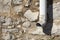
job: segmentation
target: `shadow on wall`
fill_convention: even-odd
[[[43,32],[47,35],[51,35],[51,31],[53,26],[53,0],[47,0],[47,11],[45,21],[46,19],[46,23],[45,23],[42,25],[38,23],[37,22],[37,26],[42,26],[43,30]]]
[[[48,35],[51,35],[51,31],[53,26],[53,0],[47,0],[47,8],[46,19],[46,23],[44,27],[43,28],[43,32]]]

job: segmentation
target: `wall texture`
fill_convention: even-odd
[[[59,37],[60,33],[60,1],[56,0],[53,0],[53,6],[51,5],[49,3],[48,10],[49,8],[48,13],[51,14],[51,8],[50,10],[51,6],[53,7],[53,24],[51,32],[52,36],[48,36],[43,32],[43,28],[39,23],[44,21],[40,21],[43,20],[41,19],[45,17],[43,16],[41,16],[39,10],[39,6],[40,8],[39,4],[39,0],[0,0],[0,40],[49,40],[54,39],[52,40],[57,40],[60,39]],[[51,25],[46,26],[48,27]],[[39,17],[40,15],[41,17],[42,18]],[[40,18],[41,20],[39,20]],[[49,16],[50,16],[50,15],[49,14]],[[56,36],[57,35],[59,36]],[[57,38],[58,39],[56,39],[56,38]]]

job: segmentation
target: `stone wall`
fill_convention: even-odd
[[[41,25],[39,24],[40,22],[39,18],[40,19],[45,18],[42,16],[41,18],[38,16],[41,16],[39,10],[39,6],[40,8],[39,4],[39,0],[0,0],[0,40],[46,40],[51,39],[51,37],[46,35],[43,31],[43,29]],[[54,2],[53,5],[53,25],[51,33],[53,35],[52,37],[55,37],[55,35],[56,35],[60,35],[60,9],[59,5],[60,7],[60,2],[56,2],[58,3]],[[50,7],[51,5],[48,7],[49,11],[47,12],[52,13],[50,11]],[[43,21],[42,20],[42,22],[43,22]],[[38,25],[38,26],[37,27],[37,25]],[[50,25],[49,24],[49,26],[50,26]]]

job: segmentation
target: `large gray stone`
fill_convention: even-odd
[[[56,35],[60,35],[60,2],[56,2],[58,3],[53,3],[53,24],[51,34]]]
[[[5,25],[11,25],[12,23],[12,19],[10,18],[5,18],[5,23],[2,24]]]
[[[3,4],[1,5],[3,5],[2,10],[3,8],[3,12],[5,12],[9,13],[10,11],[11,4],[11,0],[3,0]]]
[[[16,28],[12,29],[2,29],[2,32],[6,33],[7,32],[14,32],[12,33],[18,32],[18,29]]]
[[[56,2],[58,3],[54,3],[53,6],[53,15],[54,21],[56,19],[60,19],[60,2]]]
[[[27,28],[30,27],[31,23],[28,21],[27,21],[23,23],[22,26]]]
[[[28,17],[28,20],[32,21],[36,21],[38,18],[39,12],[32,12],[31,10],[27,10],[24,15],[27,19]]]
[[[42,27],[37,27],[34,29],[31,28],[31,30],[27,32],[30,34],[34,34],[35,36],[35,34],[40,35],[45,35],[45,33],[43,31]]]
[[[16,4],[22,4],[22,0],[13,0],[13,3]]]
[[[10,34],[8,33],[3,33],[2,35],[2,39],[6,40],[10,40]]]
[[[15,38],[13,34],[11,34],[8,32],[4,33],[2,33],[2,39],[7,40],[13,40]]]
[[[15,5],[14,10],[17,14],[22,11],[23,6],[21,4],[20,6],[16,6]]]
[[[4,16],[1,16],[0,19],[0,23],[6,22],[4,21],[4,19],[5,21]]]
[[[54,22],[52,29],[51,34],[56,35],[60,35],[60,25],[56,25]]]

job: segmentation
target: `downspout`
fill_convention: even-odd
[[[39,6],[40,4],[39,10],[40,8],[40,15],[39,17],[40,19],[39,18],[40,22],[41,26],[42,25],[46,23],[46,0],[40,0]]]

